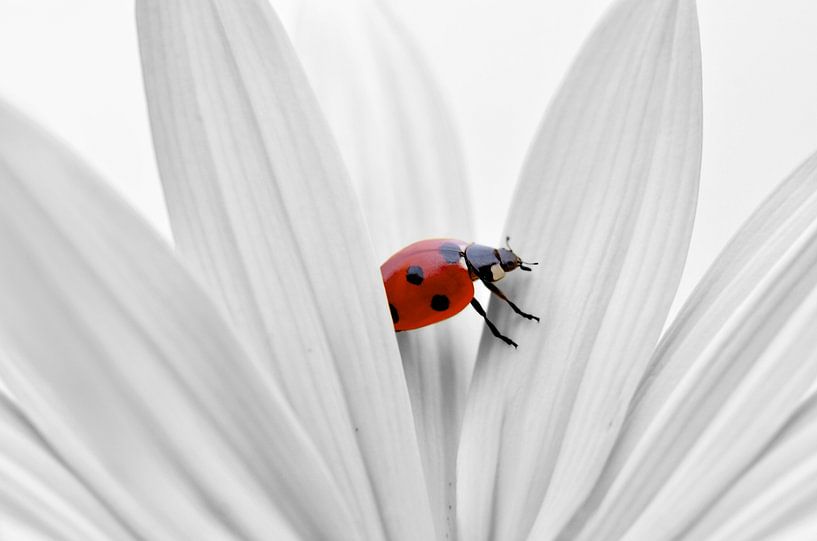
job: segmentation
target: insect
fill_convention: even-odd
[[[473,282],[479,280],[495,295],[506,302],[518,315],[538,322],[540,318],[524,312],[515,304],[495,285],[506,273],[518,268],[528,272],[535,263],[523,262],[512,250],[506,237],[506,248],[495,248],[454,239],[432,239],[419,241],[404,248],[393,255],[381,266],[381,270],[395,331],[404,331],[420,328],[444,320],[457,314],[470,304],[484,320],[493,335],[514,347],[518,346],[513,340],[501,334],[494,324],[487,318],[486,312],[474,296]]]

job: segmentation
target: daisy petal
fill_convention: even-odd
[[[783,260],[789,267],[784,274],[771,278],[775,283],[747,303],[752,314],[724,332],[699,359],[650,426],[613,483],[597,513],[580,538],[589,540],[598,539],[600,532],[615,537],[623,530],[627,539],[674,538],[689,528],[723,491],[740,476],[774,438],[782,425],[788,420],[817,375],[817,335],[813,332],[817,311],[817,236],[813,228],[794,262]],[[633,515],[638,516],[630,526]]]
[[[782,424],[813,380],[809,351],[797,343],[800,319],[809,317],[808,288],[813,278],[809,251],[817,222],[817,153],[780,186],[749,219],[707,273],[660,344],[636,396],[616,447],[594,493],[574,522],[580,523],[598,507],[595,531],[625,530],[650,506],[659,505],[658,494],[670,494],[679,484],[677,478],[681,470],[694,477],[696,468],[707,472],[707,480],[684,494],[684,506],[674,504],[673,519],[666,522],[666,528],[678,528],[729,483]],[[720,441],[724,448],[714,457],[708,455],[707,446]],[[766,365],[769,358],[779,358],[773,368]],[[631,470],[634,460],[640,460],[637,470]],[[639,520],[647,525],[650,513]],[[767,381],[757,383],[758,373]],[[734,411],[735,404],[742,404],[740,411]],[[789,370],[779,375],[775,370]],[[782,289],[787,283],[792,290]]]
[[[762,278],[770,273],[793,244],[817,219],[817,152],[791,174],[750,217],[707,272],[663,337],[652,358],[648,369],[631,405],[628,417],[606,475],[615,472],[620,465],[620,459],[629,453],[677,384],[704,351],[716,338],[753,290],[759,286]]]
[[[266,363],[326,460],[367,537],[428,538],[434,535],[409,400],[380,275],[356,200],[336,148],[285,33],[266,0],[142,0],[137,2],[138,25],[147,94],[157,156],[178,248],[226,308],[251,354]]]
[[[469,238],[472,233],[471,199],[457,134],[453,127],[449,112],[426,63],[404,27],[384,5],[367,0],[332,1],[312,0],[303,3],[294,35],[294,43],[347,164],[364,210],[378,260],[382,261],[404,246],[423,238]]]
[[[0,342],[11,354],[0,358],[2,376],[28,418],[72,472],[102,500],[135,537],[151,539],[259,539],[326,538],[357,530],[352,515],[324,462],[265,371],[250,362],[217,309],[156,235],[65,149],[8,108],[0,104],[0,250],[4,263],[0,268]]]
[[[48,450],[43,441],[21,411],[6,397],[0,394],[0,534],[5,532],[5,525],[14,520],[50,540],[105,541],[131,538],[130,534],[85,486],[80,483]]]
[[[472,373],[478,333],[472,321],[457,319],[440,323],[422,332],[403,332],[398,338],[408,385],[430,501],[438,539],[457,539],[456,524],[456,462],[458,445],[468,386]]]
[[[585,45],[551,105],[528,156],[506,230],[523,259],[541,262],[531,273],[511,276],[502,288],[521,308],[542,317],[539,325],[516,316],[502,302],[493,302],[488,316],[520,345],[517,352],[487,334],[483,339],[465,417],[459,461],[460,524],[469,539],[517,539],[525,537],[537,519],[537,539],[551,538],[592,488],[614,442],[631,397],[658,338],[679,281],[693,222],[701,155],[701,91],[700,52],[695,4],[692,0],[625,0],[617,2]]]
[[[730,541],[744,539],[767,539],[785,534],[790,527],[809,528],[813,535],[805,535],[805,531],[798,529],[791,532],[791,539],[810,539],[814,537],[817,513],[817,400],[810,399],[775,438],[776,440],[718,500],[706,510],[702,518],[683,534],[686,539],[706,539]],[[795,532],[800,532],[800,537],[795,537]]]
[[[419,239],[441,237],[471,239],[471,202],[457,137],[433,76],[405,29],[383,4],[362,0],[346,2],[317,0],[303,3],[294,32],[294,43],[351,172],[379,261],[383,261],[400,248]],[[455,494],[456,452],[466,392],[473,368],[480,321],[475,318],[455,318],[430,328],[398,335],[420,449],[438,538],[455,538]]]

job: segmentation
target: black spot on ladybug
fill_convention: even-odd
[[[443,295],[433,295],[431,302],[431,307],[433,310],[442,312],[449,308],[450,302],[447,296]]]
[[[389,305],[392,319],[394,324],[398,323],[399,319],[399,315],[397,309],[390,302]]]
[[[457,263],[461,256],[460,252],[460,248],[456,244],[450,243],[446,243],[440,246],[439,250],[442,256],[447,263]]]
[[[424,274],[422,268],[418,266],[409,266],[407,270],[406,279],[411,284],[420,286],[424,279]]]

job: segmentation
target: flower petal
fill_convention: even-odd
[[[137,2],[138,24],[148,100],[159,165],[177,246],[226,308],[238,332],[255,358],[264,360],[324,457],[367,537],[431,538],[432,525],[409,401],[378,266],[373,257],[361,214],[337,151],[286,35],[266,0],[214,0],[207,2],[176,0],[142,0]]]
[[[806,371],[815,369],[806,361],[810,355],[785,352],[797,346],[796,310],[807,310],[807,287],[814,278],[808,251],[817,227],[817,157],[816,153],[779,187],[742,227],[697,287],[660,344],[636,396],[619,439],[595,491],[573,522],[576,528],[598,507],[596,524],[586,531],[625,531],[654,500],[667,482],[678,484],[676,476],[690,467],[708,470],[707,480],[685,494],[683,505],[676,501],[666,527],[675,528],[713,498],[712,494],[723,489],[784,421],[812,381]],[[705,454],[706,446],[719,441],[724,445],[715,458]],[[764,364],[771,355],[779,356],[775,369],[789,371],[778,375]],[[733,456],[739,436],[748,438],[737,449],[742,455]],[[755,381],[759,372],[767,380],[764,388]],[[640,460],[637,471],[629,471],[634,460]],[[738,412],[731,409],[742,400],[746,400]],[[788,283],[794,292],[781,288]],[[741,429],[749,431],[749,435],[738,433]],[[650,516],[641,518],[647,525]]]
[[[10,399],[0,394],[0,534],[5,533],[5,525],[13,519],[46,538],[55,540],[102,541],[132,538],[130,534],[87,488],[80,483],[62,463],[52,454],[23,414]]]
[[[294,37],[294,44],[348,166],[364,210],[378,260],[382,261],[404,246],[423,238],[469,238],[472,233],[471,198],[458,138],[448,110],[427,65],[406,30],[384,4],[366,0],[310,0],[302,4]]]
[[[471,239],[471,198],[458,143],[458,137],[433,77],[407,31],[384,5],[366,0],[336,1],[315,0],[303,3],[292,38],[348,166],[366,217],[378,259],[382,262],[401,247],[423,238],[446,237]],[[412,404],[412,409],[438,538],[455,538],[456,454],[467,388],[471,378],[481,320],[461,317],[415,332],[397,335]]]
[[[472,321],[457,319],[440,323],[422,332],[403,332],[398,336],[412,407],[434,521],[438,539],[457,539],[456,524],[456,463],[459,438],[478,335]]]
[[[0,103],[0,255],[0,342],[11,355],[0,357],[0,372],[20,405],[50,447],[138,539],[222,539],[235,534],[247,539],[329,538],[340,532],[356,532],[356,523],[328,469],[266,372],[250,362],[218,310],[154,233],[69,152]]]
[[[503,288],[523,309],[542,317],[539,325],[512,314],[505,304],[493,302],[489,314],[498,327],[521,345],[516,352],[487,334],[483,339],[466,412],[459,461],[460,526],[468,539],[516,539],[525,537],[537,518],[538,539],[552,537],[593,486],[611,448],[630,399],[660,333],[679,280],[689,240],[695,206],[701,154],[701,93],[700,52],[695,6],[692,0],[626,0],[617,2],[583,48],[551,106],[530,151],[506,227],[520,256],[541,263],[531,274],[511,277]]]
[[[726,540],[770,538],[801,522],[810,529],[812,535],[791,536],[790,539],[810,539],[817,532],[815,518],[817,514],[817,400],[812,398],[804,404],[779,434],[774,437],[775,441],[719,499],[705,511],[704,516],[683,534],[689,539],[719,539]]]
[[[617,460],[629,453],[679,382],[706,349],[724,329],[747,298],[761,283],[761,279],[774,270],[783,256],[811,224],[817,221],[817,152],[796,169],[753,214],[734,237],[702,279],[660,342],[630,407],[630,411],[609,471],[615,471],[620,464]]]
[[[790,269],[769,281],[776,282],[747,303],[753,312],[708,348],[649,427],[599,507],[596,520],[592,520],[579,538],[597,539],[600,531],[617,538],[619,530],[629,539],[672,539],[690,527],[712,503],[758,456],[790,417],[817,376],[817,336],[813,331],[817,316],[817,236],[815,227],[794,262],[784,261]],[[726,383],[728,390],[718,389]],[[637,518],[630,526],[634,514]]]

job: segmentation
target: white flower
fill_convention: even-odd
[[[490,318],[523,346],[515,352],[485,334],[474,364],[466,316],[395,339],[377,266],[384,255],[408,241],[431,235],[468,236],[471,209],[450,209],[449,198],[468,189],[443,107],[396,21],[380,10],[307,17],[310,29],[360,25],[349,54],[372,53],[372,71],[346,72],[343,50],[304,40],[299,46],[343,153],[339,152],[285,33],[264,0],[137,0],[137,12],[150,115],[179,258],[78,160],[9,107],[0,104],[0,370],[15,399],[0,399],[0,527],[16,527],[50,539],[738,539],[814,533],[817,409],[808,394],[817,373],[817,336],[811,330],[817,311],[817,157],[810,158],[766,201],[732,241],[659,342],[685,258],[695,208],[701,149],[700,53],[694,0],[620,0],[591,36],[547,112],[529,153],[506,226],[518,252],[541,263],[534,273],[506,280],[508,294],[543,319],[535,326],[492,304]],[[347,161],[361,197],[355,198],[340,155]]]

